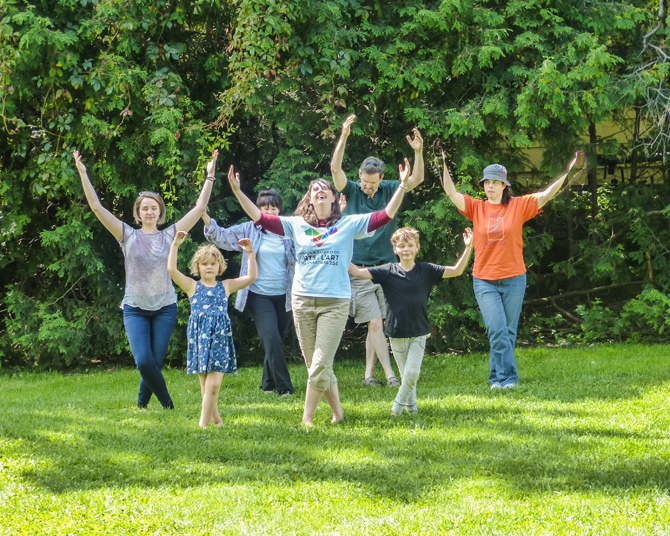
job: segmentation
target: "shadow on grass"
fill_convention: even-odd
[[[353,484],[367,495],[414,502],[437,488],[449,488],[483,477],[512,494],[654,488],[670,492],[667,434],[662,421],[652,421],[648,427],[620,426],[622,395],[630,399],[660,385],[650,377],[620,386],[617,399],[601,397],[593,384],[565,386],[559,379],[502,393],[489,391],[483,382],[470,379],[459,389],[442,369],[444,363],[428,359],[419,386],[420,414],[393,419],[388,413],[395,390],[351,387],[357,383],[360,364],[342,364],[341,387],[347,422],[339,426],[328,426],[325,404],[317,412],[317,428],[308,430],[299,425],[303,400],[300,393],[288,400],[265,396],[256,390],[260,370],[251,370],[224,385],[221,397],[225,428],[203,431],[198,429],[199,394],[193,380],[179,380],[179,409],[173,413],[160,410],[139,411],[123,405],[124,394],[111,397],[105,380],[95,379],[87,395],[92,403],[68,396],[68,382],[59,378],[50,403],[38,402],[41,393],[31,393],[24,404],[7,405],[1,425],[3,458],[21,466],[17,473],[31,484],[53,493],[102,488],[188,488],[204,485],[246,485],[275,487],[343,482]],[[565,395],[557,399],[549,395],[561,386]],[[296,393],[304,391],[304,381],[297,381]],[[471,366],[463,363],[461,373]]]

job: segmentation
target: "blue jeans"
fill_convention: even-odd
[[[498,381],[502,386],[518,383],[519,379],[517,367],[514,354],[516,342],[518,324],[526,287],[526,274],[494,281],[473,278],[473,285],[475,296],[481,311],[490,343],[490,373],[488,381],[492,384]]]
[[[171,408],[173,404],[161,371],[171,335],[175,326],[177,317],[177,304],[174,303],[155,311],[150,311],[125,305],[123,309],[124,319],[124,324],[132,353],[141,377],[138,399],[138,406],[147,406],[153,393],[165,408]]]
[[[286,294],[273,296],[262,295],[249,291],[246,305],[255,323],[258,335],[265,352],[261,388],[265,391],[275,391],[279,394],[295,393],[292,384],[283,347],[283,341],[292,318],[291,312],[286,310]]]

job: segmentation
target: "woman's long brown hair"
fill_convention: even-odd
[[[343,215],[340,209],[338,198],[338,193],[333,184],[326,180],[322,179],[316,179],[310,182],[307,192],[303,197],[298,204],[294,214],[301,217],[310,225],[314,227],[319,227],[319,221],[310,200],[313,185],[318,184],[325,188],[329,189],[335,197],[335,199],[331,207],[331,215],[325,221],[327,227],[334,225]]]

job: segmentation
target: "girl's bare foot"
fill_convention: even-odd
[[[331,421],[331,424],[337,424],[343,421],[343,413],[338,414],[340,415],[333,414],[333,417]]]
[[[313,421],[311,420],[307,420],[303,419],[302,421],[302,425],[306,427],[310,427],[310,428],[314,426]]]

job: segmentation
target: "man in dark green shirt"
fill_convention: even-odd
[[[359,183],[349,181],[342,169],[342,163],[346,142],[356,115],[349,115],[342,125],[342,132],[334,153],[331,164],[331,172],[336,189],[346,196],[345,214],[359,214],[378,211],[384,209],[400,184],[398,180],[384,180],[385,165],[379,158],[369,157],[364,160],[359,170]],[[398,386],[399,382],[395,375],[391,365],[387,342],[383,330],[383,319],[385,315],[384,297],[381,287],[366,279],[351,278],[352,288],[352,296],[350,314],[357,323],[367,323],[368,327],[366,342],[366,367],[363,386],[377,386],[381,384],[374,378],[374,370],[377,359],[383,367],[388,386]],[[355,241],[352,262],[359,266],[370,267],[397,262],[390,239],[396,228],[396,218],[392,222],[376,231],[373,237]],[[424,181],[423,141],[418,130],[413,128],[414,139],[407,136],[408,142],[414,151],[414,168],[406,190],[411,190]]]

